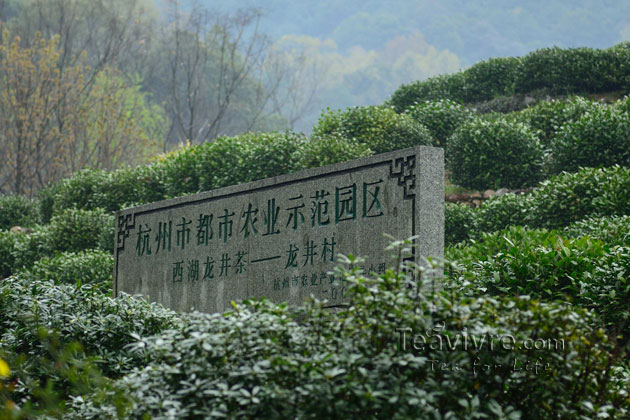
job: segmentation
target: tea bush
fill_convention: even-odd
[[[526,295],[545,300],[562,300],[595,311],[612,332],[623,333],[626,341],[629,337],[630,294],[630,247],[610,247],[600,240],[592,239],[587,236],[575,239],[565,238],[555,231],[539,230],[528,230],[522,227],[513,227],[491,234],[482,234],[480,240],[469,246],[461,244],[448,250],[448,258],[458,261],[462,264],[457,271],[459,282],[469,286],[472,294],[509,295]]]
[[[521,120],[526,123],[539,134],[539,137],[545,145],[549,145],[556,134],[565,124],[578,120],[585,114],[596,110],[602,106],[601,104],[581,97],[574,97],[566,101],[560,100],[542,101],[533,106],[523,110],[518,113]]]
[[[427,128],[431,134],[434,146],[445,147],[447,140],[456,129],[472,117],[472,112],[462,105],[448,99],[446,100],[426,101],[409,107],[406,111],[413,119]]]
[[[15,267],[15,260],[14,253],[16,238],[16,234],[8,231],[0,230],[0,279],[10,276],[13,272]]]
[[[553,155],[552,166],[556,173],[563,171],[573,172],[580,167],[588,167],[611,166],[615,164],[630,166],[630,113],[620,112],[615,108],[610,106],[599,106],[575,121],[569,122],[561,127],[551,143],[551,147]]]
[[[464,102],[471,103],[485,101],[501,96],[512,95],[515,91],[514,84],[522,65],[522,59],[517,57],[499,57],[479,62],[464,71],[465,84],[464,89]]]
[[[503,119],[488,121],[480,118],[476,118],[464,124],[457,129],[448,141],[446,152],[446,163],[451,175],[451,182],[472,189],[502,188],[517,188],[534,185],[542,178],[543,160],[543,149],[537,137],[523,124],[511,123]]]
[[[52,218],[48,228],[48,232],[50,247],[55,251],[78,251],[96,248],[113,253],[114,245],[114,216],[106,214],[102,209],[87,210],[75,209],[70,208],[61,212]]]
[[[366,106],[364,107],[354,107],[343,110],[323,112],[313,130],[314,135],[323,137],[333,135],[337,135],[367,146],[377,154],[420,145],[431,145],[433,140],[429,131],[406,114],[398,114],[390,107]]]
[[[175,325],[177,319],[174,313],[144,300],[123,295],[115,299],[104,296],[96,285],[87,284],[79,287],[17,276],[0,281],[0,349],[11,356],[12,365],[22,365],[21,373],[16,377],[15,400],[33,398],[32,392],[40,386],[39,379],[43,378],[63,394],[69,392],[69,384],[46,364],[37,363],[40,359],[50,357],[50,344],[46,338],[54,336],[58,347],[62,348],[73,343],[80,343],[80,351],[75,352],[75,358],[66,361],[76,366],[81,363],[76,357],[81,356],[85,362],[91,361],[109,378],[119,377],[133,368],[145,365],[149,361],[143,352],[133,351],[128,345],[137,341],[139,337],[153,335]]]
[[[39,219],[39,213],[38,209],[39,205],[38,201],[19,195],[0,195],[0,230],[9,229],[14,226],[27,227],[31,227],[38,223]]]
[[[387,105],[392,106],[396,112],[402,113],[414,105],[428,100],[433,101],[447,99],[457,102],[463,102],[465,97],[464,94],[465,79],[462,72],[452,74],[440,75],[426,79],[427,80],[402,85],[392,94],[391,98],[387,101]]]
[[[366,277],[355,269],[341,274],[349,287],[352,305],[337,312],[325,311],[319,302],[293,309],[265,301],[245,302],[224,315],[190,314],[180,329],[172,329],[141,341],[139,348],[147,348],[153,363],[120,379],[116,384],[134,400],[125,415],[129,418],[173,419],[198,417],[259,418],[352,418],[358,415],[368,418],[574,418],[618,415],[625,416],[630,405],[627,390],[628,380],[613,353],[614,345],[600,329],[592,326],[597,321],[587,311],[565,305],[538,302],[526,297],[464,297],[455,292],[421,293],[412,284],[411,277],[390,270],[378,278]],[[103,397],[74,399],[74,413],[67,418],[115,418],[115,407]],[[549,348],[541,351],[525,350],[523,346],[478,345],[463,345],[462,334],[481,340],[510,336],[517,343],[549,342]]]
[[[300,160],[296,167],[303,168],[314,168],[360,158],[370,156],[374,153],[367,145],[356,143],[355,141],[336,135],[330,135],[323,137],[312,136],[309,141],[305,143],[300,152],[301,153]]]
[[[445,245],[452,245],[467,240],[477,230],[476,225],[476,213],[474,209],[467,205],[459,203],[454,203],[446,202],[444,211],[445,223]]]
[[[114,264],[114,259],[111,253],[100,250],[87,250],[78,252],[65,252],[59,255],[52,257],[45,257],[35,262],[33,266],[20,275],[24,278],[37,279],[46,281],[51,280],[56,284],[64,283],[73,284],[96,284],[106,293],[111,292],[112,288],[112,276]]]
[[[610,246],[618,245],[623,246],[630,247],[630,215],[622,216],[591,217],[574,223],[564,228],[563,233],[566,237],[578,238],[584,236],[588,236],[592,238],[601,240]]]

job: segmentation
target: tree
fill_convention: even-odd
[[[105,168],[109,169],[125,164],[134,164],[142,159],[150,146],[147,131],[152,123],[143,122],[147,107],[146,98],[136,88],[128,86],[116,71],[106,67],[97,77],[86,63],[86,54],[80,55],[75,64],[59,67],[62,53],[59,35],[47,41],[39,32],[34,36],[31,47],[22,47],[20,37],[12,38],[5,29],[0,44],[0,152],[6,160],[0,169],[0,191],[30,195],[47,184],[84,167]]]

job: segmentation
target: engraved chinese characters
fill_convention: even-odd
[[[224,311],[232,300],[264,297],[298,304],[312,294],[334,305],[344,303],[346,286],[331,273],[338,253],[366,256],[365,270],[383,272],[387,262],[385,233],[401,238],[419,234],[417,259],[423,255],[442,256],[443,215],[442,154],[440,149],[421,147],[242,185],[121,211],[118,217],[116,264],[116,291],[145,295],[174,309],[183,310]],[[433,205],[433,211],[426,211],[424,205]],[[434,177],[426,182],[421,178],[425,175]]]

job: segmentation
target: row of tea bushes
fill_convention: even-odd
[[[147,349],[152,363],[123,377],[115,384],[119,394],[129,395],[124,418],[168,419],[201,417],[250,418],[353,418],[357,416],[399,419],[414,418],[565,418],[626,417],[630,406],[628,398],[628,373],[615,355],[615,346],[598,327],[595,316],[579,308],[557,303],[542,303],[526,297],[466,297],[456,291],[420,293],[410,286],[411,277],[390,270],[380,277],[367,277],[355,270],[343,272],[354,305],[338,312],[324,311],[319,303],[293,309],[263,301],[245,302],[223,316],[198,314],[186,316],[181,328],[168,330],[155,337],[142,340],[138,347]],[[75,398],[70,419],[117,419],[116,406],[101,392],[89,397]],[[515,345],[504,346],[497,342],[478,343],[498,337],[513,337]],[[536,344],[536,350],[526,350],[520,343]],[[463,334],[470,340],[464,347]]]
[[[569,49],[551,48],[540,49],[522,57],[495,58],[480,62],[461,72],[438,76],[399,87],[393,94],[388,103],[398,112],[403,112],[413,105],[428,100],[448,99],[464,103],[472,103],[491,100],[498,97],[530,92],[543,89],[553,94],[592,93],[617,91],[630,92],[630,43],[623,43],[607,49],[573,48]]]
[[[542,182],[531,193],[524,195],[507,194],[499,197],[494,197],[484,202],[483,206],[475,209],[459,204],[446,203],[445,212],[445,238],[447,245],[477,237],[482,233],[487,233],[503,229],[509,226],[528,226],[534,228],[559,228],[589,217],[630,215],[630,168],[614,166],[609,168],[586,168],[574,173],[562,173]]]
[[[630,337],[630,324],[628,319],[630,312],[630,242],[625,241],[625,246],[615,245],[618,239],[607,236],[614,245],[587,236],[568,238],[562,232],[543,230],[528,230],[522,227],[511,227],[509,229],[482,235],[472,244],[461,244],[447,249],[447,258],[458,262],[452,275],[460,285],[474,295],[526,295],[547,301],[561,300],[594,311],[613,336],[620,334],[625,343]],[[571,231],[591,231],[595,222],[591,221],[572,227]],[[626,224],[624,228],[628,233],[630,226]],[[611,223],[617,224],[625,220],[617,220]]]
[[[222,137],[210,143],[185,147],[156,158],[150,165],[121,169],[112,172],[88,169],[83,170],[40,192],[42,222],[47,223],[53,215],[69,208],[90,209],[101,208],[109,213],[125,207],[247,182],[366,156],[374,154],[369,144],[364,144],[336,135],[307,137],[294,133],[251,133],[233,137]]]

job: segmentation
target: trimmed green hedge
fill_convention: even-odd
[[[33,266],[20,274],[25,278],[48,281],[52,280],[56,284],[64,283],[71,284],[97,284],[104,293],[111,293],[112,289],[112,279],[114,263],[114,258],[111,253],[100,250],[85,250],[78,252],[65,252],[59,255],[52,257],[45,257],[35,262]]]
[[[630,168],[615,166],[608,168],[586,168],[574,173],[562,173],[542,182],[531,193],[522,195],[508,194],[487,200],[480,208],[460,211],[465,212],[465,216],[449,216],[450,208],[446,210],[446,243],[450,244],[468,239],[475,239],[482,233],[488,233],[514,226],[527,226],[533,228],[546,228],[551,229],[564,227],[589,217],[619,216],[630,215]],[[466,222],[466,230],[462,228],[462,222]]]
[[[396,113],[392,108],[379,106],[366,106],[362,107],[353,107],[343,110],[323,112],[313,130],[314,135],[322,137],[337,135],[364,145],[370,148],[375,153],[381,153],[421,145],[431,145],[433,141],[431,134],[427,128],[413,120],[409,115]]]
[[[620,112],[615,106],[597,106],[577,119],[566,123],[557,132],[551,143],[552,158],[551,165],[556,174],[563,171],[573,172],[580,167],[587,167],[610,166],[618,164],[630,167],[630,115],[626,112]]]
[[[584,236],[588,236],[592,238],[601,240],[610,246],[618,245],[630,247],[630,215],[622,216],[591,217],[574,223],[564,228],[563,233],[566,237],[578,238]]]
[[[479,118],[475,118],[464,124],[456,130],[448,141],[446,152],[446,166],[450,173],[450,178],[453,183],[465,187],[480,190],[491,188],[495,189],[503,187],[510,188],[516,188],[535,185],[543,177],[543,150],[539,140],[524,124],[514,123],[498,118],[490,121]]]
[[[14,226],[27,227],[31,227],[39,222],[39,204],[37,200],[26,198],[28,197],[17,195],[0,195],[0,230],[7,230]]]
[[[607,49],[576,48],[562,49],[556,47],[540,49],[522,57],[495,58],[480,62],[462,72],[434,77],[399,87],[387,102],[398,112],[403,112],[413,105],[427,100],[450,99],[458,102],[471,103],[490,100],[498,97],[543,90],[555,94],[594,93],[614,91],[629,92],[630,86],[630,43],[623,43]]]
[[[298,165],[299,168],[315,168],[359,158],[371,156],[374,153],[367,145],[358,143],[353,140],[342,137],[339,135],[329,135],[331,136],[321,137],[314,136],[310,138],[308,142],[304,144]]]
[[[428,128],[434,141],[433,145],[439,147],[445,147],[448,139],[456,129],[471,118],[473,114],[469,109],[451,100],[438,100],[434,101],[426,101],[409,107],[406,111],[414,120]]]

